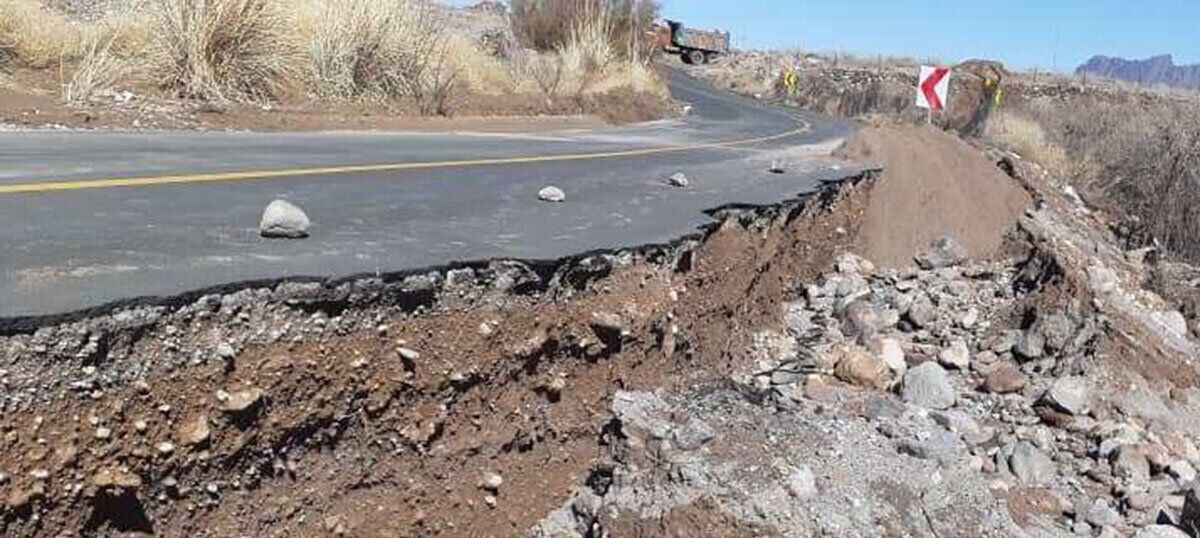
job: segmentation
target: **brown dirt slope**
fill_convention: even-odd
[[[914,255],[940,236],[951,236],[975,258],[988,258],[998,253],[1005,232],[1013,228],[1017,219],[1030,203],[1029,197],[1017,182],[1004,175],[981,152],[958,137],[943,132],[932,126],[879,125],[865,128],[846,142],[839,152],[843,157],[878,163],[886,168],[875,189],[863,223],[858,245],[862,255],[884,267],[895,268],[910,265]]]

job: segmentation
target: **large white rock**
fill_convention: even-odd
[[[555,186],[547,186],[540,190],[538,194],[538,198],[543,201],[550,202],[564,202],[566,197],[563,190]]]
[[[274,238],[303,238],[308,236],[308,230],[310,226],[310,220],[303,210],[289,202],[277,199],[270,203],[264,210],[260,224],[260,233],[263,237]]]
[[[1078,376],[1068,376],[1056,380],[1047,391],[1044,398],[1046,402],[1064,412],[1074,415],[1081,415],[1087,412],[1090,402],[1090,383],[1086,378]]]
[[[1055,473],[1055,465],[1051,459],[1028,443],[1022,442],[1015,447],[1008,461],[1010,469],[1020,482],[1027,485],[1036,485],[1046,483],[1052,479]]]
[[[948,409],[956,403],[956,393],[945,370],[938,363],[930,361],[908,370],[904,377],[902,392],[903,399],[908,403],[921,407],[938,410]]]
[[[1165,327],[1171,332],[1177,336],[1184,337],[1188,334],[1188,324],[1186,318],[1178,311],[1170,310],[1172,311],[1155,312],[1150,315],[1156,322]]]

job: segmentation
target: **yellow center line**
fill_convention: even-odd
[[[800,128],[769,136],[731,141],[606,152],[446,161],[394,163],[268,170],[189,174],[151,177],[133,177],[0,185],[0,195],[124,187],[131,187],[262,179],[292,178],[319,175],[337,175],[361,173],[434,169],[458,167],[475,167],[493,165],[547,163],[652,155],[745,145],[767,142],[801,134],[809,129],[808,124]]]

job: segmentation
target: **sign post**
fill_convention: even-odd
[[[916,94],[916,107],[927,109],[927,121],[932,124],[932,115],[934,110],[943,111],[948,100],[948,94],[951,72],[948,68],[921,66]]]

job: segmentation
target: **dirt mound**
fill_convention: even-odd
[[[1003,237],[1030,203],[1029,197],[1018,183],[1003,174],[978,150],[961,139],[930,126],[880,125],[866,128],[848,140],[837,154],[850,159],[874,162],[886,168],[875,189],[863,223],[858,245],[862,255],[885,267],[911,266],[914,255],[939,236],[949,236],[965,247],[973,258],[988,258],[997,254],[1003,242]]]

